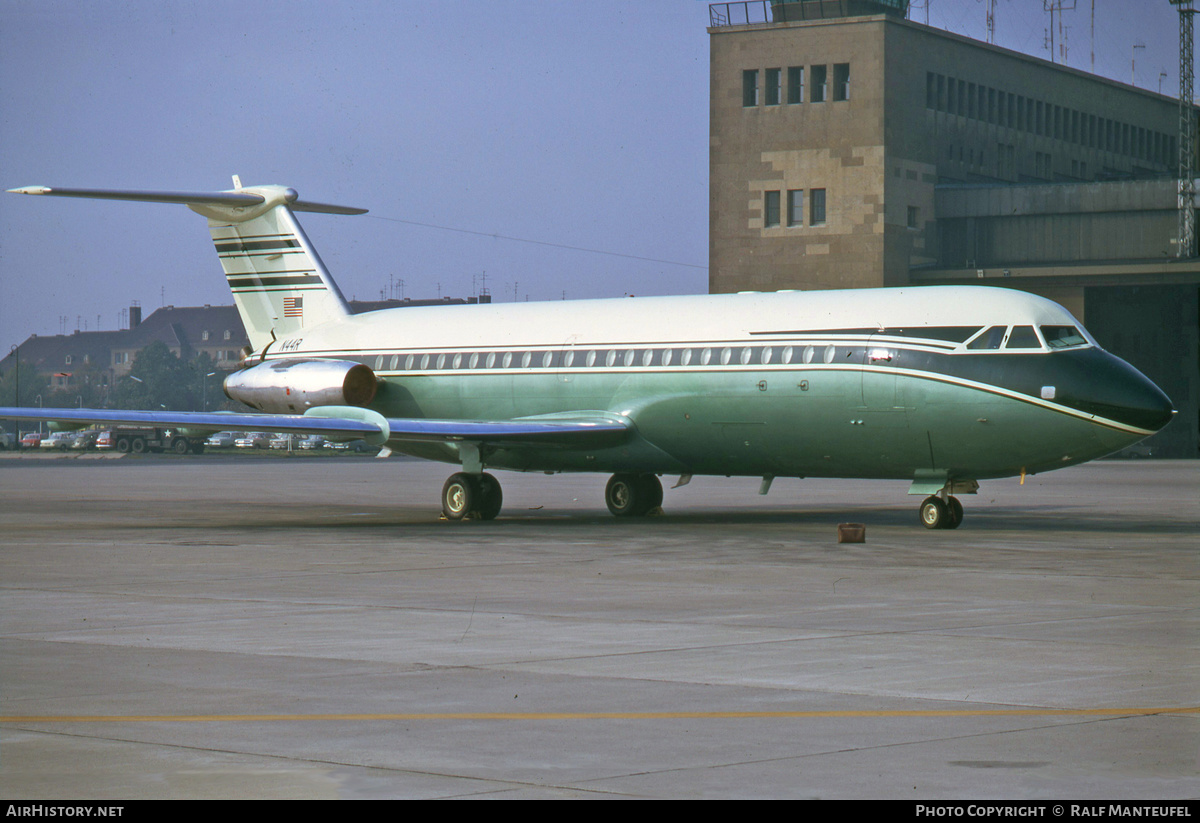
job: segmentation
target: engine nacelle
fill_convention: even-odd
[[[224,392],[229,397],[265,412],[302,414],[311,407],[332,405],[364,407],[374,398],[378,383],[374,373],[367,365],[343,360],[295,359],[268,361],[232,374],[224,380]]]

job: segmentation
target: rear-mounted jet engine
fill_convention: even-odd
[[[377,389],[377,380],[373,371],[365,365],[349,361],[313,359],[267,361],[230,375],[224,382],[224,392],[228,397],[269,413],[301,413],[316,406],[367,406],[374,397]]]

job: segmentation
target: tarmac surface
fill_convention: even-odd
[[[664,516],[618,521],[603,508],[604,476],[498,474],[505,491],[505,508],[496,522],[440,522],[438,494],[452,467],[403,459],[270,457],[247,459],[208,454],[117,459],[0,459],[0,795],[7,798],[614,798],[1179,799],[1200,797],[1200,462],[1102,462],[1029,478],[983,482],[957,531],[926,531],[905,482],[778,479],[767,497],[757,496],[758,480],[702,478],[665,494]],[[865,523],[866,543],[837,544],[839,522]]]

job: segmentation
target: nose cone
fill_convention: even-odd
[[[1071,366],[1062,373],[1066,378],[1065,395],[1060,395],[1061,402],[1091,414],[1151,433],[1157,432],[1170,422],[1176,412],[1171,400],[1157,385],[1135,368],[1121,359],[1099,349],[1072,352]]]

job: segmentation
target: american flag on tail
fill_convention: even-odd
[[[284,297],[283,307],[284,309],[284,317],[303,317],[303,297]]]

